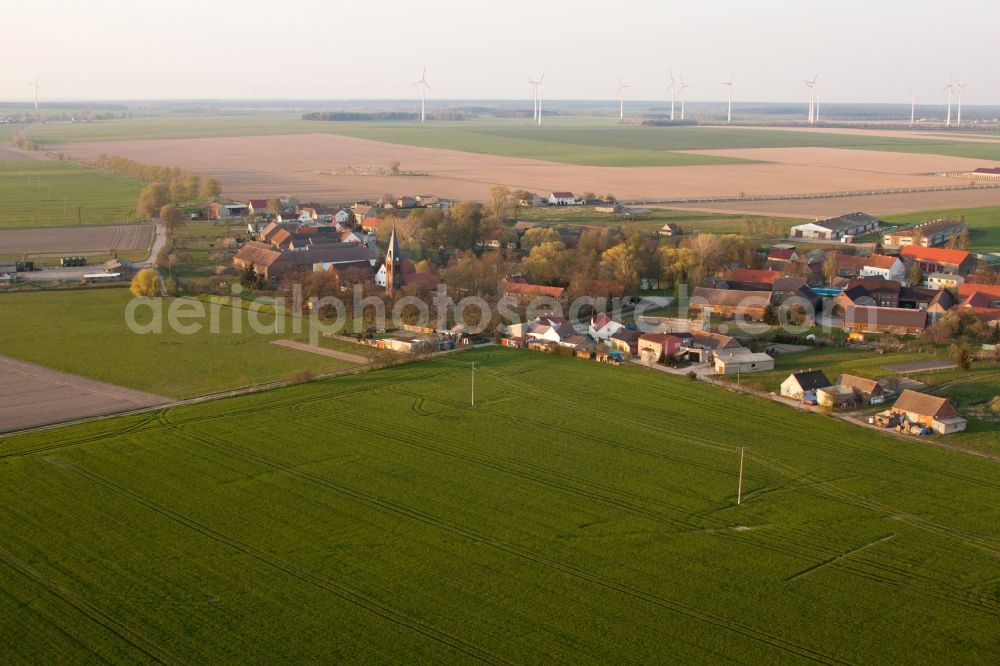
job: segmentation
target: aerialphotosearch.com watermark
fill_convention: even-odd
[[[570,322],[578,322],[597,312],[605,312],[616,320],[633,319],[639,333],[663,332],[664,317],[645,315],[651,310],[664,307],[664,298],[638,298],[581,296],[565,303],[550,296],[539,296],[528,299],[506,296],[491,300],[478,296],[465,296],[456,302],[443,283],[428,301],[408,294],[397,299],[389,307],[382,297],[365,293],[361,285],[354,285],[348,302],[336,296],[305,298],[300,284],[293,284],[291,297],[262,295],[246,300],[241,285],[232,286],[231,296],[213,296],[205,300],[189,297],[165,298],[133,297],[125,308],[125,322],[131,332],[141,335],[160,334],[166,330],[183,335],[195,335],[207,330],[211,334],[242,334],[247,331],[263,335],[307,333],[309,344],[318,345],[321,337],[334,334],[363,336],[370,328],[382,331],[400,328],[404,324],[441,331],[450,329],[453,322],[462,323],[466,334],[475,335],[483,333],[498,322],[509,325],[522,323],[546,316],[559,316]],[[761,313],[771,296],[770,292],[749,292],[740,300],[720,308],[703,299],[688,297],[687,285],[680,285],[676,291],[677,310],[669,316],[675,331],[679,322],[700,318],[707,328],[713,313],[732,317],[715,327],[719,333],[751,335],[760,332]],[[821,331],[829,330],[832,320],[832,302],[817,312],[814,303],[799,295],[784,299],[772,312],[780,329],[790,334],[802,334],[818,326]],[[228,326],[221,325],[228,316]]]

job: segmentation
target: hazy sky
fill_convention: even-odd
[[[968,85],[964,97],[967,104],[1000,104],[1000,77],[997,73],[1000,1],[968,0],[958,4],[920,0],[827,0],[601,1],[508,0],[495,2],[353,0],[349,2],[174,0],[154,4],[140,0],[33,0],[6,3],[0,14],[4,30],[0,45],[0,100],[26,100],[33,94],[28,82],[39,74],[42,99],[256,98],[399,98],[415,96],[411,86],[426,63],[430,99],[528,97],[527,77],[547,71],[544,94],[549,99],[605,99],[615,97],[619,75],[629,85],[628,98],[664,99],[668,65],[688,82],[690,100],[721,100],[726,96],[721,82],[736,74],[735,100],[802,101],[808,95],[802,81],[819,72],[819,91],[824,102],[908,102],[911,91],[926,103],[942,103],[949,70]]]

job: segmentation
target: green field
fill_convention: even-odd
[[[246,311],[239,310],[241,333],[233,334],[233,309],[221,308],[218,334],[208,333],[207,321],[201,333],[186,335],[173,331],[165,324],[170,298],[164,308],[163,334],[133,334],[125,324],[125,309],[130,297],[126,289],[102,289],[0,294],[0,316],[5,323],[0,329],[0,354],[25,360],[56,369],[167,397],[184,398],[291,377],[302,371],[326,372],[351,366],[344,361],[268,344],[270,340],[282,338],[305,339],[300,335],[252,332]],[[266,325],[274,318],[262,313],[259,320]],[[350,353],[362,353],[366,348],[350,345]],[[148,322],[148,314],[140,319]]]
[[[972,249],[983,252],[1000,252],[1000,207],[982,207],[980,208],[939,210],[886,216],[887,221],[903,224],[911,224],[944,217],[959,217],[964,215],[970,229],[970,244]]]
[[[996,462],[888,437],[848,424],[656,372],[499,349],[472,353],[236,398],[0,440],[0,632],[18,639],[5,643],[5,661],[40,663],[81,661],[435,663],[451,662],[674,663],[992,663],[1000,647],[1000,490]],[[735,506],[739,446],[748,446],[742,506]],[[468,407],[469,360],[478,360],[475,408]]]
[[[103,140],[192,138],[311,133],[333,133],[393,143],[597,166],[635,166],[716,164],[746,162],[731,158],[688,154],[674,151],[768,147],[828,147],[933,154],[1000,160],[1000,144],[984,142],[965,142],[934,136],[926,138],[865,136],[814,132],[714,127],[644,127],[633,124],[619,125],[615,119],[586,117],[550,117],[540,128],[523,119],[487,118],[463,121],[432,121],[423,126],[414,122],[364,122],[306,121],[291,112],[264,113],[140,115],[131,118],[82,124],[46,125],[32,130],[31,137],[42,144],[52,144]]]
[[[131,221],[138,195],[144,184],[134,180],[68,162],[49,160],[20,160],[16,161],[0,161],[0,228],[55,226],[82,224],[110,224]]]

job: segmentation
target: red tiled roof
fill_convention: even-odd
[[[873,255],[866,258],[866,266],[868,266],[883,269],[891,269],[898,260],[896,257],[884,255]]]
[[[954,264],[958,265],[967,260],[969,256],[969,252],[963,250],[959,250],[936,248],[926,248],[912,245],[903,248],[901,251],[901,256],[921,261],[931,261]]]
[[[768,254],[768,259],[773,259],[790,260],[795,253],[794,249],[778,249],[772,248]]]
[[[553,192],[550,194],[556,198],[573,198],[574,196],[572,192],[564,191],[557,192]]]
[[[738,282],[751,282],[756,283],[771,284],[782,275],[780,271],[757,269],[749,269],[741,268],[732,270],[732,280]]]
[[[1000,285],[989,285],[978,283],[971,283],[967,282],[958,286],[958,294],[963,297],[967,297],[977,292],[988,296],[1000,298]]]
[[[249,199],[248,205],[255,209],[262,209],[267,208],[267,199]]]
[[[562,297],[565,291],[565,288],[522,283],[505,282],[503,283],[504,293],[508,294],[542,296],[550,296],[558,299]]]

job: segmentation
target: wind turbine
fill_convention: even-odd
[[[532,87],[533,101],[533,122],[536,122],[538,119],[538,103],[539,87],[540,83],[539,81],[535,81],[530,78],[527,80]]]
[[[734,73],[728,82],[724,82],[720,85],[728,86],[728,97],[727,120],[727,124],[731,124],[732,112],[732,99],[734,80]]]
[[[816,82],[818,78],[818,72],[812,80],[806,80],[805,85],[810,89],[809,92],[808,120],[809,124],[814,124],[815,120],[815,94]]]
[[[949,82],[941,91],[948,91],[947,113],[946,126],[950,128],[951,124],[952,96],[954,88],[951,75],[949,73]]]
[[[413,83],[411,87],[416,86],[421,86],[421,110],[420,121],[422,125],[425,121],[425,100],[426,90],[430,88],[429,84],[426,81],[426,67],[424,67],[422,73],[421,79]]]
[[[630,87],[622,82],[621,78],[619,76],[618,81],[619,85],[618,92],[618,96],[620,104],[620,122],[623,122],[624,116],[624,96],[623,92],[625,88]]]
[[[685,83],[682,74],[679,78],[681,83],[679,90],[680,94],[681,108],[680,119],[683,120],[685,119],[685,105],[686,95],[685,91],[690,87]]]
[[[537,115],[536,113],[537,121],[537,125],[540,126],[542,122],[542,110],[543,88],[544,77],[546,72],[544,70],[537,84]]]
[[[27,84],[33,86],[34,90],[34,108],[37,113],[38,110],[39,103],[38,98],[38,93],[40,89],[39,83],[38,82],[40,77],[36,75],[36,78],[31,82]]]
[[[668,67],[668,72],[670,80],[670,84],[668,88],[670,95],[670,100],[671,104],[670,109],[670,119],[672,122],[675,118],[675,96],[677,88],[675,79],[672,73],[672,69]]]
[[[917,99],[915,95],[911,93],[910,99],[911,103],[911,111],[910,126],[914,125],[915,121],[915,104]]]
[[[961,127],[962,109],[962,103],[963,91],[967,84],[956,83],[956,87],[958,88],[957,103],[957,120],[956,127]]]

